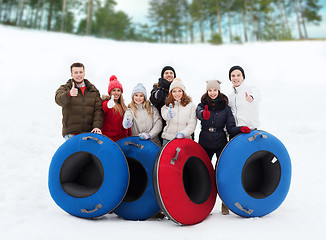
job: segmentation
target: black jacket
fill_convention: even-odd
[[[166,80],[167,79],[159,78],[159,81],[153,85],[153,88],[151,92],[150,99],[151,103],[157,108],[160,114],[161,114],[161,108],[165,105],[167,97],[169,93],[169,88],[171,83]],[[157,93],[158,91],[162,91],[161,97],[159,98],[155,98],[157,97]]]
[[[197,117],[201,122],[201,130],[199,138],[199,144],[204,148],[214,150],[218,149],[220,150],[224,148],[227,143],[227,138],[224,130],[225,126],[231,138],[232,137],[239,133],[241,127],[236,127],[235,120],[231,110],[227,103],[227,98],[226,96],[220,93],[219,97],[217,101],[211,100],[207,95],[202,97],[201,102],[197,107],[196,112]],[[207,105],[210,112],[210,117],[207,121],[203,117],[203,112],[205,109],[205,105]],[[225,98],[220,98],[221,94]]]

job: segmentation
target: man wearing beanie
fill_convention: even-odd
[[[245,73],[242,67],[238,66],[232,66],[229,71],[229,79],[233,86],[233,91],[228,95],[229,101],[229,105],[231,108],[235,118],[237,126],[247,126],[252,129],[257,129],[259,126],[259,109],[260,95],[258,91],[253,87],[246,84],[245,77]]]
[[[62,121],[63,125],[62,130],[62,135],[66,140],[78,134],[88,132],[101,133],[103,118],[102,103],[99,92],[94,85],[89,82],[88,80],[84,79],[85,75],[84,65],[81,63],[73,63],[70,68],[72,78],[68,80],[66,84],[60,86],[55,95],[55,100],[58,105],[62,107]]]
[[[161,114],[161,109],[165,104],[167,97],[169,93],[169,89],[171,84],[176,77],[176,74],[174,68],[170,66],[166,66],[162,69],[161,73],[161,77],[157,80],[159,81],[153,85],[153,88],[151,92],[150,99],[151,103],[156,107],[160,114]],[[163,129],[166,124],[166,123],[163,119]],[[160,141],[162,142],[161,136],[160,132],[159,137]]]

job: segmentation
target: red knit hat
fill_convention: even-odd
[[[116,76],[114,75],[113,74],[110,78],[110,80],[108,88],[108,93],[109,95],[111,91],[115,88],[120,88],[122,93],[123,93],[123,88],[120,82],[118,81]]]

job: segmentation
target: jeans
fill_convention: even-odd
[[[75,136],[74,134],[68,134],[64,136],[64,139],[67,140]]]

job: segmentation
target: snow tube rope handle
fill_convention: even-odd
[[[174,158],[172,158],[170,164],[173,165],[175,164],[175,162],[178,158],[178,156],[181,150],[178,146],[176,149],[176,154]]]
[[[95,209],[89,211],[86,209],[81,209],[81,212],[89,214],[90,213],[92,213],[96,211],[102,207],[102,206],[103,205],[99,204],[95,206]]]
[[[253,211],[252,209],[247,210],[243,208],[239,202],[236,202],[235,205],[237,207],[242,211],[243,211],[250,215],[251,213],[252,215]]]
[[[259,132],[257,133],[251,137],[247,139],[251,142],[254,141],[258,135],[261,135],[263,139],[264,137],[266,140],[267,137],[268,136],[263,134]]]
[[[131,142],[126,142],[123,144],[128,145],[133,145],[141,149],[145,148],[144,147],[144,146],[140,144],[136,144],[136,143],[129,141]]]
[[[82,140],[86,140],[90,139],[96,141],[99,145],[100,143],[100,145],[104,142],[102,141],[97,138],[90,136],[85,136],[87,137],[83,137]]]

